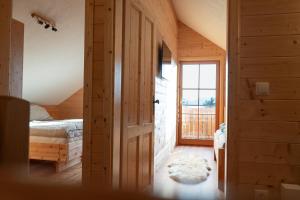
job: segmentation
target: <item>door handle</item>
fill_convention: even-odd
[[[153,100],[153,104],[159,104],[160,102],[158,99],[157,100]]]

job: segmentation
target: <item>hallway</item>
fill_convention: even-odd
[[[213,148],[207,147],[193,147],[181,146],[176,148],[170,157],[166,162],[163,167],[162,167],[155,173],[154,180],[154,191],[155,195],[160,197],[167,198],[187,199],[211,200],[219,199],[223,199],[222,197],[223,193],[218,190],[217,185],[217,178],[216,163],[213,158]],[[210,174],[207,180],[201,183],[193,185],[187,185],[176,182],[169,177],[168,172],[168,164],[177,157],[181,155],[188,155],[199,156],[207,160],[211,169]]]

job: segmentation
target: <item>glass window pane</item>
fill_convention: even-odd
[[[215,126],[216,120],[215,122],[216,114],[216,90],[200,90],[199,93],[200,98],[199,115],[199,134],[201,139],[212,139],[213,135],[215,131]]]
[[[216,90],[200,90],[199,93],[199,107],[203,113],[213,113],[215,112],[216,102]]]
[[[183,90],[182,93],[182,105],[185,106],[198,106],[198,90]]]
[[[200,67],[200,88],[204,88],[215,89],[216,87],[216,64],[201,64]]]
[[[198,83],[199,69],[199,65],[183,65],[182,72],[182,87],[185,88],[197,88],[199,87]]]
[[[198,113],[198,106],[182,106],[182,113],[184,114],[197,115]]]

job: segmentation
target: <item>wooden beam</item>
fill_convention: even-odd
[[[239,99],[237,95],[238,87],[238,77],[239,71],[238,67],[239,63],[238,57],[239,45],[238,41],[239,35],[239,4],[240,0],[228,0],[228,14],[229,12],[228,21],[228,44],[227,48],[228,64],[228,118],[228,127],[227,140],[225,160],[225,168],[226,172],[225,177],[225,191],[226,199],[237,199],[237,195],[238,183],[237,181],[238,177],[238,159],[237,161],[238,154],[236,146],[237,146],[237,128],[238,123],[237,116],[237,107]]]

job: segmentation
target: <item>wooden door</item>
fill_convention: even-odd
[[[122,95],[122,133],[121,166],[122,171],[121,176],[121,183],[123,188],[133,190],[144,190],[152,186],[153,180],[153,163],[154,155],[153,151],[154,129],[154,113],[153,104],[154,88],[155,50],[154,25],[153,21],[141,6],[133,0],[126,0],[124,6],[125,6],[124,21],[125,25],[124,38],[123,66]]]

